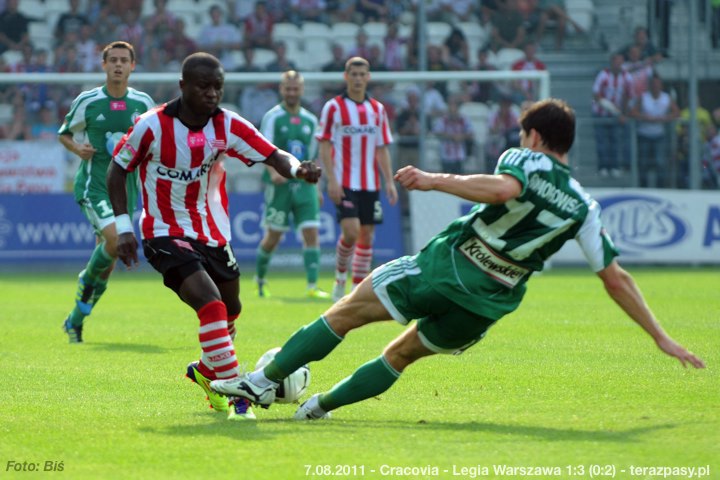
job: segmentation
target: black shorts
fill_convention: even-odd
[[[336,205],[337,217],[338,222],[346,218],[358,218],[361,225],[366,225],[381,224],[383,221],[383,213],[378,191],[351,190],[343,187],[344,196],[339,205]]]
[[[205,270],[216,284],[220,284],[237,279],[240,274],[238,265],[229,243],[223,247],[210,247],[195,240],[175,237],[162,237],[142,241],[144,254],[150,264],[163,275],[164,285],[177,293],[184,280],[189,276],[199,270]]]

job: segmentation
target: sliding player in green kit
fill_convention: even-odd
[[[703,369],[703,361],[673,340],[660,326],[632,278],[616,261],[617,251],[602,225],[599,206],[570,175],[568,156],[575,134],[575,114],[562,100],[548,99],[534,104],[521,114],[521,148],[510,149],[501,155],[494,175],[460,175],[427,173],[411,166],[400,169],[394,179],[409,190],[434,190],[452,194],[478,204],[468,214],[453,221],[416,255],[402,257],[379,267],[350,294],[334,305],[316,321],[298,330],[281,348],[275,359],[262,369],[228,380],[214,380],[209,387],[220,394],[246,397],[253,403],[268,407],[273,402],[279,382],[303,364],[325,358],[353,330],[373,322],[394,319],[403,325],[418,319],[384,349],[381,355],[358,368],[353,374],[324,393],[314,395],[298,408],[294,418],[301,420],[326,418],[331,410],[376,396],[390,388],[408,366],[423,357],[439,353],[461,353],[482,339],[493,324],[519,306],[532,272],[541,270],[545,261],[569,240],[576,239],[593,271],[598,275],[610,297],[653,339],[660,350],[686,364]]]
[[[80,157],[81,162],[74,180],[74,195],[83,212],[95,229],[96,237],[96,246],[87,265],[80,273],[74,307],[63,324],[63,328],[68,335],[70,343],[83,343],[82,337],[84,320],[107,288],[108,279],[117,258],[115,220],[106,185],[106,175],[115,145],[133,124],[137,117],[155,106],[151,96],[127,86],[129,77],[135,66],[135,53],[132,45],[118,40],[106,46],[102,53],[102,67],[106,74],[106,85],[83,92],[73,101],[71,108],[58,132],[60,141],[66,149]],[[128,211],[135,211],[138,190],[136,175],[128,176]]]
[[[300,180],[283,178],[272,167],[267,166],[262,178],[265,184],[265,209],[263,223],[265,233],[257,249],[256,270],[255,280],[260,298],[269,296],[265,278],[272,255],[284,233],[289,230],[289,223],[291,219],[297,229],[302,231],[303,239],[303,260],[306,273],[307,287],[306,294],[308,298],[329,299],[330,295],[317,287],[320,261],[320,252],[318,236],[319,220],[319,191],[316,184],[310,184]],[[260,129],[261,133],[272,143],[293,155],[301,161],[315,159],[318,151],[317,141],[314,137],[318,121],[313,114],[301,106],[304,81],[299,73],[293,70],[282,73],[279,91],[283,101],[264,114]]]

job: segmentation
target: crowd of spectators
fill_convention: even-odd
[[[190,53],[202,49],[218,56],[229,72],[280,72],[290,69],[304,70],[288,52],[299,48],[276,38],[273,30],[278,23],[291,23],[301,27],[305,22],[335,23],[350,22],[359,26],[353,44],[328,36],[329,61],[315,68],[324,72],[343,71],[345,60],[354,54],[369,59],[372,71],[418,70],[418,32],[416,18],[418,0],[218,0],[214,3],[197,2],[192,35],[188,33],[188,17],[177,13],[171,8],[173,0],[153,0],[151,9],[144,0],[67,0],[67,10],[54,18],[51,46],[37,47],[29,36],[29,24],[46,18],[34,18],[18,11],[19,0],[5,0],[0,16],[0,52],[13,49],[21,54],[15,63],[5,64],[0,55],[0,72],[99,72],[99,51],[111,40],[126,40],[136,47],[138,72],[178,72],[182,60]],[[547,69],[541,58],[544,49],[562,49],[568,25],[582,35],[582,29],[567,13],[563,0],[424,0],[427,20],[451,25],[444,39],[433,38],[426,49],[427,71],[498,70],[495,62],[501,49],[523,50],[523,57],[501,67],[522,71]],[[537,82],[440,82],[423,84],[406,92],[377,87],[398,122],[393,125],[404,145],[412,145],[415,140],[401,137],[418,129],[414,111],[421,103],[429,120],[425,130],[443,138],[435,126],[459,115],[458,107],[467,102],[479,102],[494,106],[488,119],[488,137],[482,153],[473,148],[472,142],[467,142],[464,156],[482,154],[491,159],[500,147],[514,145],[513,121],[524,102],[538,98]],[[600,174],[618,176],[627,165],[613,164],[611,158],[627,160],[627,119],[639,117],[633,100],[643,98],[662,56],[650,41],[647,29],[639,26],[629,44],[612,59],[619,65],[602,71],[595,82],[593,114],[602,119],[596,130]],[[81,87],[55,84],[0,85],[0,103],[24,107],[28,125],[51,113],[59,124]],[[257,124],[265,110],[277,102],[276,84],[258,84],[239,87],[228,86],[225,101],[235,104],[246,117]],[[485,45],[470,44],[461,22],[478,23],[487,34]],[[306,98],[309,107],[317,112],[327,98],[338,93],[336,85],[323,85],[313,98]],[[156,99],[169,99],[176,95],[177,85],[144,86]],[[33,138],[33,129],[14,129],[7,125],[0,129],[3,138]],[[370,21],[387,24],[384,37],[370,37],[363,27]],[[556,25],[554,42],[541,41],[551,20]],[[258,62],[259,50],[273,53]],[[609,90],[603,82],[619,78]],[[439,151],[451,152],[445,141]]]

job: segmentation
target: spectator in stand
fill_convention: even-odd
[[[86,25],[90,25],[89,17],[80,11],[80,0],[69,0],[70,10],[61,14],[56,23],[54,31],[54,35],[56,44],[64,43],[65,34],[69,32],[75,32],[79,37],[81,28]]]
[[[97,17],[92,24],[93,26],[94,38],[98,45],[106,45],[114,41],[117,27],[121,22],[120,17],[114,13],[111,7],[107,4],[101,2]]]
[[[328,10],[330,21],[331,23],[344,22],[355,22],[355,18],[360,16],[356,12],[356,0],[333,0],[328,3]]]
[[[442,50],[443,59],[450,69],[455,70],[468,70],[470,62],[468,43],[464,34],[461,29],[454,27],[450,32],[448,36],[443,43]]]
[[[23,46],[30,43],[28,30],[28,26],[31,21],[37,21],[37,19],[26,16],[18,11],[19,0],[7,0],[7,4],[5,10],[0,13],[0,54],[8,50],[14,50],[21,51]]]
[[[469,119],[459,112],[460,99],[457,97],[451,97],[448,103],[448,108],[447,113],[434,121],[433,128],[433,133],[441,140],[440,151],[440,157],[442,165],[442,171],[446,173],[463,174],[468,156],[468,145],[473,139],[473,130]]]
[[[633,84],[632,96],[635,100],[648,90],[649,79],[653,76],[653,65],[650,58],[641,59],[641,54],[640,47],[636,45],[631,45],[627,50],[626,60],[621,67],[632,76]]]
[[[491,21],[492,27],[490,45],[492,50],[496,52],[503,48],[511,48],[520,49],[524,42],[526,37],[526,31],[524,25],[524,17],[514,7],[514,3],[497,3],[498,9],[491,17]]]
[[[123,15],[124,22],[117,26],[116,35],[116,40],[124,41],[135,46],[135,54],[137,59],[143,58],[145,41],[145,32],[143,27],[139,20],[139,12],[133,9],[127,9]]]
[[[299,26],[304,22],[311,22],[330,23],[326,13],[327,9],[327,5],[325,0],[290,0],[289,10],[290,8],[289,18],[291,22]]]
[[[89,73],[89,72],[100,71],[97,60],[100,54],[98,45],[93,35],[93,27],[89,23],[81,27],[77,44],[78,58],[81,64],[82,72]]]
[[[234,70],[236,67],[234,59],[232,57],[232,51],[241,48],[242,44],[242,36],[239,30],[233,25],[225,21],[223,17],[224,13],[219,5],[215,4],[209,8],[210,23],[202,28],[198,37],[198,46],[203,50],[213,55],[218,58],[227,70]]]
[[[511,70],[516,71],[542,71],[547,70],[546,65],[538,59],[536,55],[538,46],[536,42],[532,41],[526,43],[523,48],[525,56],[511,65]],[[519,104],[527,100],[538,100],[537,82],[530,80],[517,80],[512,82],[513,98],[514,102]]]
[[[679,110],[675,102],[668,93],[663,91],[663,81],[657,74],[651,78],[649,91],[643,93],[636,103],[632,113],[633,117],[638,120],[637,128],[638,156],[640,179],[640,186],[654,188],[671,187],[668,175],[670,168],[667,161],[667,126],[679,117]]]
[[[27,112],[21,95],[17,95],[16,99],[13,103],[13,116],[7,124],[0,126],[0,139],[12,141],[23,140],[30,140],[30,134],[28,124]]]
[[[444,72],[450,69],[448,65],[443,58],[441,47],[434,45],[429,45],[427,48],[427,71]],[[437,82],[435,86],[442,96],[444,101],[447,96],[447,82]]]
[[[436,86],[436,82],[426,82],[426,86],[424,91],[422,104],[428,117],[435,118],[444,115],[447,110],[447,104],[442,94]]]
[[[399,28],[397,23],[394,22],[388,25],[386,34],[383,40],[384,46],[384,64],[389,71],[400,71],[405,70],[405,60],[403,56],[403,45],[407,44],[407,39],[401,38],[399,35]]]
[[[244,87],[240,96],[239,103],[240,111],[244,112],[242,116],[258,128],[261,124],[262,119],[265,113],[277,104],[280,100],[277,89],[277,85],[272,83],[260,83],[256,84],[251,84]]]
[[[690,145],[689,130],[690,110],[689,105],[681,110],[676,128],[677,140],[677,150],[675,155],[675,159],[677,172],[678,187],[683,188],[689,188],[689,151]],[[712,140],[715,134],[715,128],[711,113],[701,105],[699,97],[697,100],[696,117],[699,128],[697,142],[700,151]]]
[[[720,131],[707,144],[707,153],[703,163],[702,180],[704,188],[716,189],[720,187]]]
[[[340,72],[344,71],[345,67],[346,57],[344,53],[343,47],[338,43],[333,43],[331,47],[332,58],[333,59],[323,65],[321,69],[324,72]]]
[[[362,14],[363,23],[372,22],[376,22],[389,23],[389,11],[386,0],[358,0],[357,3],[356,10],[361,16]]]
[[[33,121],[29,128],[29,139],[36,140],[53,141],[53,142],[57,141],[57,133],[60,123],[57,117],[55,105],[51,101],[41,106],[35,121]]]
[[[445,11],[445,16],[451,24],[456,24],[459,22],[467,22],[476,21],[475,12],[476,1],[472,0],[443,0],[443,8]]]
[[[228,13],[228,21],[238,27],[242,27],[247,19],[254,11],[257,0],[226,0],[226,10]]]
[[[465,85],[465,92],[467,93],[469,101],[487,103],[496,99],[498,95],[496,83],[489,81],[474,81]],[[480,71],[496,71],[497,67],[489,62],[490,49],[486,47],[478,48],[477,55],[478,62],[474,69]]]
[[[398,135],[397,148],[398,156],[397,154],[398,162],[397,169],[410,165],[418,166],[417,162],[419,154],[418,150],[419,144],[419,137],[422,132],[420,120],[420,91],[417,87],[413,86],[406,90],[406,104],[399,112],[397,116],[395,130]],[[401,189],[401,200],[403,193],[407,198],[407,193]],[[403,206],[408,202],[402,201]]]
[[[163,47],[169,56],[170,61],[180,63],[188,56],[198,50],[198,46],[196,42],[186,34],[186,26],[185,22],[182,18],[178,18],[174,23],[171,30],[165,40]]]
[[[152,13],[145,18],[143,22],[146,35],[151,40],[154,45],[163,46],[165,42],[170,36],[178,19],[178,17],[167,9],[167,4],[168,0],[153,0],[153,4],[155,9]]]
[[[599,72],[594,82],[592,112],[595,119],[594,125],[598,164],[598,172],[601,177],[606,177],[610,175],[617,178],[622,174],[620,168],[627,168],[630,159],[629,134],[627,123],[627,115],[632,93],[632,77],[621,68],[625,57],[619,53],[613,53],[610,60],[610,67]]]
[[[351,49],[349,53],[349,57],[361,57],[367,59],[370,55],[370,47],[368,44],[368,35],[363,29],[359,29],[356,35],[356,42],[355,46]]]
[[[269,72],[285,72],[291,70],[297,70],[296,64],[287,58],[287,47],[284,41],[279,41],[275,43],[274,48],[277,57],[265,67],[265,70]]]
[[[492,16],[500,10],[501,6],[507,4],[509,0],[481,0],[480,5],[480,20],[481,24],[486,25],[491,24]]]
[[[649,60],[652,65],[662,60],[663,56],[662,54],[649,39],[647,27],[637,26],[634,32],[633,42],[625,47],[621,52],[625,58],[629,57],[628,51],[633,46],[637,46],[640,50],[640,60]]]
[[[23,58],[21,62],[14,67],[14,71],[24,73],[47,73],[57,70],[48,64],[48,52],[43,49],[35,49],[29,44],[23,46]],[[23,97],[25,107],[30,113],[34,113],[38,112],[41,106],[52,100],[53,91],[54,87],[46,83],[19,84],[19,89]]]
[[[244,61],[243,65],[235,69],[236,72],[259,72],[264,71],[264,67],[256,64],[255,61],[255,53],[254,49],[250,48],[244,48],[242,52],[243,52]]]
[[[255,8],[252,14],[245,20],[244,29],[244,46],[247,48],[263,48],[272,49],[272,34],[274,23],[272,18],[268,12],[264,1],[260,0],[255,4]]]
[[[571,24],[577,34],[585,33],[583,28],[574,20],[568,15],[564,0],[540,0],[540,16],[536,34],[537,41],[541,41],[543,35],[549,20],[555,21],[555,49],[560,51],[563,47],[567,24]]]
[[[372,69],[376,72],[383,71],[388,71],[385,65],[381,47],[376,44],[372,44],[369,49],[369,53],[367,59],[370,64]]]
[[[56,59],[55,71],[62,73],[74,73],[81,72],[84,67],[78,56],[77,48],[72,45],[66,45],[64,48],[64,54],[58,59]]]
[[[519,131],[520,133],[519,120],[519,115],[513,107],[512,97],[508,95],[501,95],[498,104],[498,108],[492,110],[488,118],[488,130],[489,134],[485,146],[485,158],[493,164],[486,165],[489,173],[495,170],[495,164],[501,153],[510,148],[519,146],[520,142]]]

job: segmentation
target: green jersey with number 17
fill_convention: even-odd
[[[503,153],[499,160],[495,173],[511,175],[519,181],[522,187],[521,196],[503,204],[478,204],[466,215],[455,220],[425,246],[418,256],[418,265],[433,287],[458,304],[490,318],[498,318],[516,308],[523,296],[526,282],[532,272],[542,270],[545,261],[571,239],[577,240],[591,268],[596,272],[608,266],[618,253],[600,220],[600,207],[571,176],[568,166],[549,155],[528,149],[514,148]]]
[[[263,117],[260,129],[261,133],[272,143],[279,148],[292,154],[300,161],[312,160],[316,158],[318,145],[314,135],[318,122],[317,117],[307,110],[301,107],[297,114],[291,114],[280,103],[268,111]],[[271,183],[267,168],[263,175],[263,182]],[[294,183],[300,180],[289,180]]]
[[[106,174],[116,144],[134,123],[136,118],[155,106],[151,96],[129,87],[125,96],[120,98],[111,97],[104,85],[81,93],[73,102],[64,122],[58,131],[60,135],[71,134],[77,143],[90,143],[96,151],[90,161],[82,161],[75,176],[74,193],[77,201],[99,194],[107,196]],[[128,175],[127,187],[129,197],[137,198],[137,187],[136,174]]]

